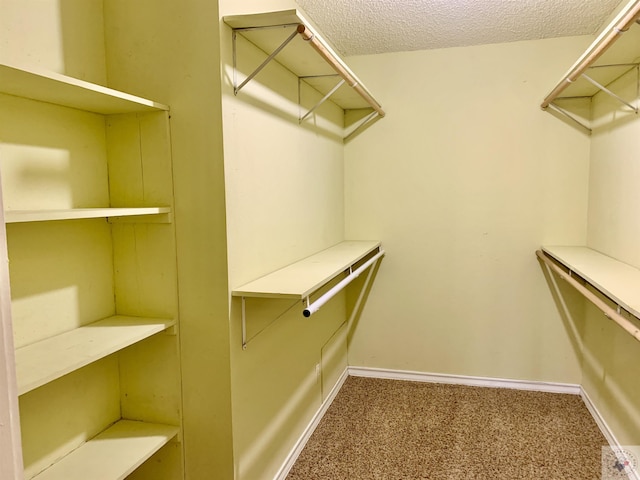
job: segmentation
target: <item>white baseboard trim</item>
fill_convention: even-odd
[[[586,407],[610,446],[615,449],[624,450],[623,445],[622,447],[614,434],[586,391],[581,387],[580,395]],[[640,480],[640,471],[636,469],[629,472],[628,479],[631,480]]]
[[[283,464],[275,475],[274,480],[284,480],[290,471],[311,436],[317,427],[322,418],[330,406],[345,382],[349,375],[348,367],[346,368],[316,413],[313,417],[292,449],[287,456]]]
[[[354,376],[413,381],[431,383],[449,384],[470,386],[517,389],[521,390],[580,395],[582,390],[579,384],[572,384],[519,380],[443,374],[425,373],[419,372],[363,367],[349,367],[349,375]]]

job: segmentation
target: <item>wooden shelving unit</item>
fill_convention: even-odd
[[[16,309],[33,331],[22,330],[21,344],[14,354],[16,386],[11,385],[10,397],[21,400],[20,415],[38,419],[43,408],[22,405],[22,398],[37,396],[40,388],[59,398],[84,396],[81,391],[86,383],[94,380],[84,367],[102,362],[95,371],[106,377],[96,381],[96,391],[118,379],[122,384],[110,392],[109,406],[120,402],[121,419],[114,424],[113,409],[99,414],[87,407],[85,431],[104,431],[88,442],[76,441],[70,443],[66,432],[45,431],[47,449],[36,445],[40,440],[23,436],[22,447],[13,448],[15,458],[25,452],[24,478],[43,480],[122,480],[179,434],[180,389],[171,392],[169,385],[179,387],[179,379],[169,379],[164,372],[138,371],[154,364],[154,356],[167,356],[177,363],[177,335],[157,336],[162,332],[177,333],[177,303],[174,226],[171,222],[173,195],[167,105],[39,68],[5,63],[0,65],[0,94],[8,108],[24,114],[25,124],[33,120],[35,134],[60,118],[76,123],[78,129],[70,129],[67,138],[76,142],[87,148],[107,148],[99,153],[109,165],[94,172],[82,167],[73,177],[77,165],[70,161],[63,177],[52,180],[59,192],[61,179],[82,183],[86,176],[108,197],[94,208],[48,208],[47,189],[28,197],[28,204],[44,208],[20,209],[23,197],[6,202],[17,206],[4,212],[3,232],[8,235],[10,268],[27,268],[24,262],[12,262],[11,239],[17,243],[51,234],[52,241],[63,242],[66,234],[101,240],[94,245],[83,245],[83,256],[95,250],[114,271],[95,272],[96,284],[108,290],[95,293],[92,278],[83,274],[75,286],[73,273],[60,272],[65,284],[57,286],[52,268],[67,268],[60,263],[47,261],[46,237],[32,243],[42,249],[33,258],[44,259],[47,283],[38,283],[39,292],[20,285],[21,296],[11,300],[30,307]],[[100,299],[100,310],[109,302],[115,315],[88,324],[80,313],[93,298]],[[29,304],[29,296],[56,296],[56,289],[74,291],[66,307],[57,296],[50,320],[40,301]],[[24,145],[27,153],[39,142],[30,138],[24,126],[13,141],[13,149]],[[37,325],[50,326],[63,316],[66,326],[52,329],[55,333],[43,339]],[[30,166],[32,172],[39,167],[38,178],[44,180],[50,171],[43,162]],[[64,220],[109,219],[109,224],[82,221],[71,227]],[[23,280],[41,274],[37,269],[14,276]],[[56,246],[67,256],[74,256],[73,247]],[[131,378],[144,379],[144,385],[132,385]],[[72,184],[67,185],[69,199],[75,198]],[[126,418],[127,412],[134,412],[135,422]],[[117,363],[107,359],[110,355],[119,355]],[[12,175],[4,175],[3,182],[11,182]],[[70,382],[63,382],[72,375],[78,376]],[[158,419],[175,425],[158,424]],[[102,123],[94,114],[104,115]],[[45,108],[36,101],[52,105]],[[144,408],[132,404],[142,401]],[[67,317],[77,317],[73,323]]]
[[[178,435],[179,429],[173,426],[121,420],[71,453],[49,468],[33,478],[37,480],[123,480],[152,455]]]
[[[239,297],[251,297],[304,299],[356,263],[379,248],[382,243],[375,241],[345,241],[302,260],[243,285],[233,289],[232,295]]]

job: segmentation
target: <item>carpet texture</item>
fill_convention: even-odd
[[[601,476],[601,447],[608,444],[581,399],[575,395],[530,392],[507,389],[473,387],[354,377],[349,377],[308,442],[289,474],[287,480],[431,479],[442,480],[484,479],[489,480],[596,480]]]

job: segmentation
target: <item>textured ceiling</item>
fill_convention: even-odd
[[[441,48],[590,34],[595,34],[604,24],[621,0],[296,0],[302,9],[342,54],[353,55]]]

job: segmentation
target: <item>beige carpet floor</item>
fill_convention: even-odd
[[[289,474],[287,480],[431,479],[436,480],[484,479],[489,480],[595,480],[601,477],[601,447],[607,443],[580,397],[575,395],[530,392],[506,389],[472,387],[353,377],[349,377],[305,447]]]

